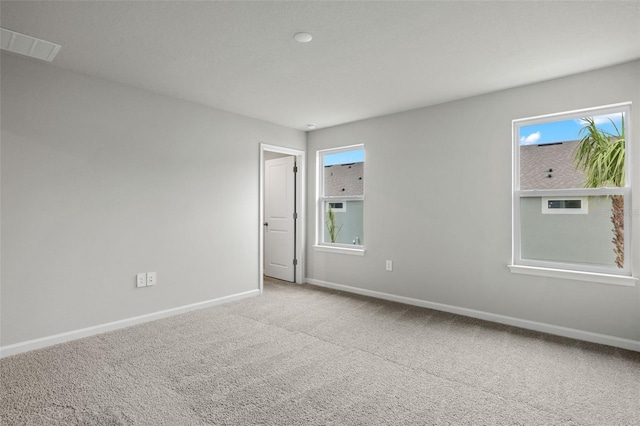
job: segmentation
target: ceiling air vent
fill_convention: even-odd
[[[61,47],[60,45],[2,28],[0,28],[1,32],[0,40],[2,49],[15,53],[50,62],[54,59]]]

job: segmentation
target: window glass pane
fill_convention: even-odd
[[[554,121],[519,127],[520,163],[520,190],[530,190],[612,187],[624,187],[624,163],[625,147],[624,114],[620,113]]]
[[[588,265],[601,267],[622,268],[624,264],[624,200],[622,194],[613,196],[596,196],[582,197],[580,210],[575,208],[575,201],[568,200],[564,204],[564,208],[560,207],[561,196],[556,201],[541,197],[524,197],[520,198],[521,258],[527,260],[545,261]],[[551,201],[553,208],[548,208]]]
[[[323,210],[324,214],[324,243],[332,243],[364,245],[363,226],[363,201],[358,200],[340,201],[343,206],[343,211],[334,210],[329,206],[334,202],[325,201]]]
[[[323,184],[324,192],[323,196],[362,196],[364,187],[364,149],[347,151],[323,155],[323,176],[324,180]]]

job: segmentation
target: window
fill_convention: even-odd
[[[318,165],[318,205],[317,246],[326,248],[347,249],[363,251],[365,241],[363,223],[364,191],[364,145],[355,145],[347,147],[318,151],[317,157]]]
[[[515,266],[535,267],[588,273],[631,276],[630,254],[631,224],[629,211],[631,188],[630,170],[625,158],[628,148],[630,105],[628,103],[513,121],[514,151],[513,218],[513,262]]]

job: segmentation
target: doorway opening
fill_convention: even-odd
[[[296,283],[302,283],[304,278],[306,231],[305,217],[306,192],[305,151],[265,144],[260,144],[259,232],[259,289],[262,294],[265,274]]]

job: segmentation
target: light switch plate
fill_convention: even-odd
[[[157,284],[157,277],[156,272],[149,272],[146,274],[147,286],[152,286]]]
[[[147,274],[145,273],[138,273],[136,276],[136,287],[142,287],[147,286]]]

